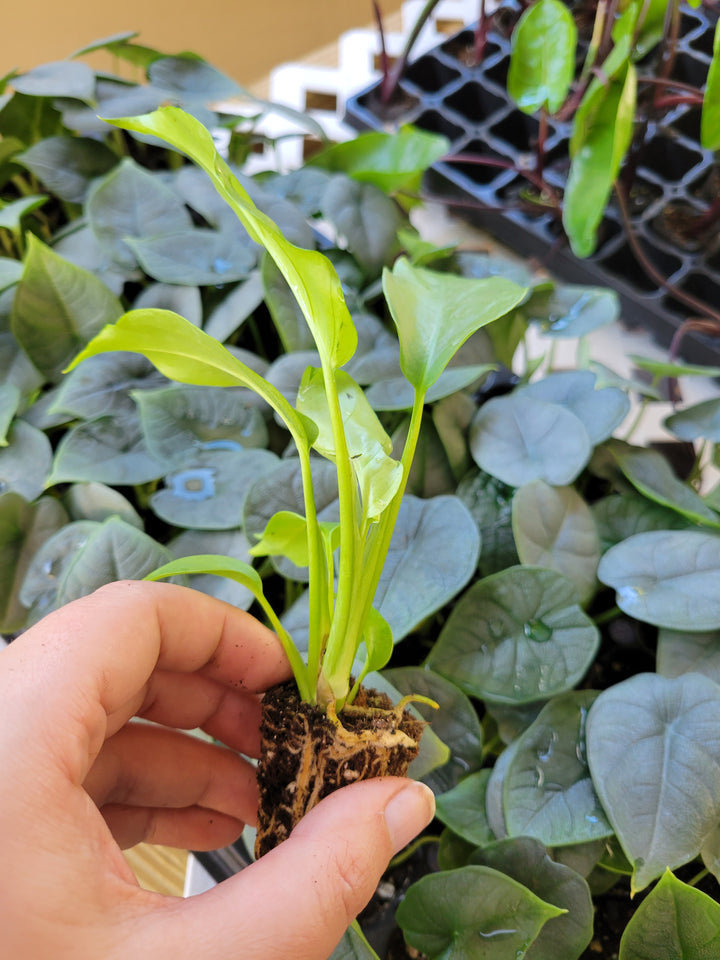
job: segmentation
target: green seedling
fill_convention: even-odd
[[[402,370],[414,393],[410,424],[400,459],[391,456],[392,442],[360,386],[342,369],[356,351],[357,335],[336,270],[323,254],[291,245],[270,217],[259,211],[215,147],[212,136],[200,122],[177,108],[165,107],[147,115],[110,121],[116,126],[164,140],[202,168],[254,240],[266,249],[290,286],[315,341],[321,367],[306,369],[294,407],[275,387],[237,359],[217,341],[175,313],[159,309],[134,309],[103,329],[73,361],[72,367],[88,356],[115,350],[141,353],[169,378],[189,384],[248,387],[262,397],[282,420],[293,439],[302,468],[304,515],[284,511],[273,516],[252,552],[255,556],[282,555],[309,569],[309,642],[305,661],[264,594],[262,579],[253,567],[229,557],[197,556],[174,561],[153,572],[153,578],[211,572],[240,581],[253,593],[285,648],[303,701],[338,710],[352,698],[365,673],[384,667],[392,652],[392,630],[373,604],[418,440],[425,397],[438,383],[456,351],[477,330],[513,309],[526,295],[525,289],[503,278],[469,279],[415,267],[402,257],[383,276],[383,292],[399,338]],[[336,467],[339,497],[339,522],[319,522],[314,500],[311,470],[312,451],[331,461]],[[366,653],[354,687],[350,680],[362,647]]]

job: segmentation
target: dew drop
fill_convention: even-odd
[[[551,639],[553,632],[552,628],[548,626],[540,619],[533,619],[523,623],[523,632],[525,637],[536,642],[546,642]]]

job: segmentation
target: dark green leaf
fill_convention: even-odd
[[[658,632],[657,659],[657,673],[667,677],[675,677],[687,673],[699,673],[720,684],[720,631],[680,631],[661,628]]]
[[[245,279],[256,265],[256,252],[249,247],[230,242],[224,234],[214,231],[196,228],[158,236],[127,240],[127,244],[131,249],[145,272],[155,279],[164,283],[205,286],[211,286],[229,283]]]
[[[485,806],[487,785],[491,770],[484,769],[467,776],[451,789],[436,798],[436,816],[457,835],[475,846],[482,846],[494,840],[495,836],[486,819]]]
[[[524,703],[553,696],[571,689],[585,673],[597,650],[599,635],[593,623],[580,608],[573,585],[554,571],[531,567],[513,567],[473,584],[455,605],[427,661],[429,667],[449,679],[470,695],[506,703]]]
[[[619,319],[620,307],[617,294],[614,290],[598,287],[589,287],[567,284],[563,284],[555,287],[549,297],[542,300],[543,310],[537,312],[534,308],[535,301],[531,299],[526,309],[529,320],[542,323],[544,335],[555,338],[573,338],[582,337],[602,327],[612,324]]]
[[[563,910],[544,902],[524,886],[500,872],[484,866],[467,866],[456,870],[426,875],[410,888],[397,910],[397,919],[409,944],[433,960],[505,960],[509,957],[523,956],[546,922],[562,914]]]
[[[458,485],[456,494],[467,506],[480,530],[482,547],[479,565],[479,572],[483,577],[519,563],[511,524],[513,490],[489,475],[474,468]]]
[[[246,280],[242,282],[224,298],[222,302],[211,312],[203,327],[207,333],[222,343],[235,333],[260,305],[264,299],[264,292],[262,279],[260,271],[256,269],[250,272]]]
[[[635,534],[653,530],[687,529],[690,525],[688,519],[672,510],[642,496],[628,493],[623,495],[613,494],[594,503],[591,508],[597,526],[603,552]]]
[[[49,439],[42,431],[21,420],[15,420],[11,426],[7,438],[7,445],[0,447],[0,493],[11,491],[19,494],[30,502],[40,495],[45,486],[52,463],[52,449]]]
[[[41,65],[24,74],[13,78],[12,85],[17,92],[34,97],[66,98],[77,99],[92,104],[95,94],[95,75],[93,70],[85,64],[71,61],[56,61]]]
[[[713,398],[686,408],[670,416],[664,421],[665,425],[673,434],[681,439],[692,441],[698,439],[705,439],[716,443],[720,443],[720,399]]]
[[[163,476],[167,466],[152,457],[146,447],[136,418],[104,416],[72,427],[63,437],[56,450],[52,473],[48,481],[48,485],[64,482],[93,481],[113,485],[135,485],[149,482]]]
[[[65,496],[64,501],[73,520],[88,520],[101,522],[111,516],[118,516],[123,520],[139,529],[143,529],[143,521],[131,503],[117,490],[103,484],[95,482],[73,484]]]
[[[7,436],[10,425],[18,410],[21,398],[21,393],[17,386],[9,382],[0,385],[0,447],[7,446],[8,442]]]
[[[141,390],[157,388],[167,384],[167,380],[145,358],[132,353],[118,352],[111,355],[89,357],[63,378],[51,409],[55,412],[83,419],[94,419],[104,416],[134,415],[136,407],[135,402],[130,395],[131,391],[137,392]]]
[[[227,555],[247,564],[252,564],[252,559],[249,553],[249,545],[244,535],[240,530],[219,531],[195,530],[185,530],[167,545],[173,557],[177,559],[204,554]],[[189,585],[193,588],[246,611],[254,601],[254,595],[247,587],[235,580],[208,574],[199,573],[189,576]]]
[[[587,756],[593,781],[604,809],[633,867],[632,890],[641,890],[668,867],[673,869],[696,858],[708,833],[717,825],[720,815],[720,688],[712,681],[693,673],[669,680],[653,674],[639,674],[601,692],[590,711],[587,726]]]
[[[90,536],[100,528],[100,523],[87,520],[82,520],[69,523],[57,530],[43,543],[30,562],[20,590],[19,600],[28,610],[28,625],[33,624],[58,606],[58,589],[63,577],[77,552],[87,543]]]
[[[323,217],[333,224],[341,239],[340,245],[352,253],[366,273],[372,277],[378,276],[384,265],[391,261],[398,248],[397,231],[404,222],[404,218],[397,204],[377,187],[370,183],[363,183],[336,176],[328,185],[323,196],[321,210]]]
[[[593,929],[593,904],[587,884],[577,872],[562,864],[553,861],[541,843],[527,836],[495,842],[474,853],[469,862],[498,870],[524,885],[541,899],[567,912],[562,916],[556,917],[545,925],[525,955],[526,960],[576,960],[591,940]]]
[[[145,309],[156,308],[170,310],[181,315],[195,326],[202,327],[203,309],[202,297],[198,287],[173,285],[158,282],[150,284],[142,290],[133,303],[133,309]]]
[[[265,255],[261,262],[261,274],[265,300],[274,324],[286,352],[314,350],[314,343],[311,332],[304,318],[301,310],[288,284],[280,270],[269,255]]]

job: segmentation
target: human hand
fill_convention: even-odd
[[[143,840],[194,849],[208,849],[233,843],[246,822],[254,823],[257,795],[253,766],[233,751],[256,757],[259,747],[259,693],[289,676],[289,667],[276,636],[248,614],[205,595],[172,584],[125,582],[112,584],[49,615],[0,653],[0,956],[8,960],[137,960],[162,958],[204,960],[324,960],[372,894],[389,858],[428,823],[433,813],[432,795],[424,786],[397,777],[351,784],[324,800],[305,817],[287,841],[248,868],[203,895],[184,900],[141,890],[119,849]],[[227,745],[228,749],[173,730],[199,727]],[[129,723],[134,715],[155,723]]]

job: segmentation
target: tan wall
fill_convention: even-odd
[[[140,31],[139,41],[168,53],[190,50],[196,52],[241,83],[250,84],[265,76],[273,66],[302,57],[332,42],[345,30],[372,23],[371,0],[235,0],[122,0],[118,3],[105,0],[30,0],[26,4],[8,0],[8,7],[0,37],[0,77],[13,68],[25,70],[44,62],[63,58],[96,39],[131,30]],[[399,8],[401,0],[381,0],[382,10],[388,13]]]

